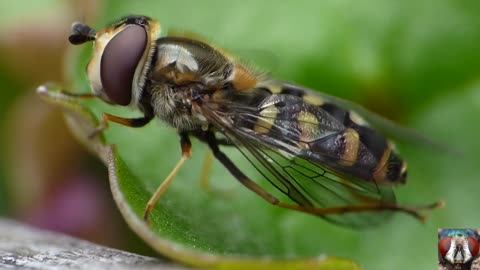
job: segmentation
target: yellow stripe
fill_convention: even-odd
[[[353,166],[357,160],[359,147],[359,141],[360,143],[359,134],[353,129],[351,128],[347,128],[344,133],[345,143],[345,147],[344,152],[342,156],[342,160],[338,163],[344,166]]]
[[[353,111],[349,111],[350,119],[350,120],[354,123],[361,126],[369,126],[367,122],[357,113]]]
[[[392,153],[392,145],[388,144],[386,149],[385,149],[383,154],[381,158],[378,162],[378,166],[374,169],[373,173],[373,177],[376,182],[380,183],[384,183],[389,182],[384,178],[386,178],[386,174],[388,169],[388,160],[390,156]]]
[[[326,102],[323,99],[315,95],[307,94],[306,94],[303,98],[305,102],[311,104],[311,105],[320,106],[324,104]]]
[[[317,117],[313,114],[309,112],[305,111],[302,111],[298,113],[297,117],[299,128],[301,132],[300,136],[300,140],[307,143],[311,141],[316,139],[318,131],[318,121]]]
[[[269,106],[260,112],[260,116],[262,116],[257,119],[257,122],[254,129],[256,133],[264,134],[269,132],[269,131],[273,125],[277,115],[279,111],[278,110],[275,106]]]
[[[405,161],[402,161],[402,165],[400,173],[400,183],[403,183],[403,185],[406,181],[407,164]]]
[[[282,89],[283,89],[281,85],[275,84],[267,84],[266,87],[267,88],[274,94],[277,94],[281,93]]]

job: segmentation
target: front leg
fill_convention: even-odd
[[[108,121],[110,121],[131,127],[142,127],[149,123],[153,118],[153,114],[146,114],[142,117],[136,118],[125,118],[106,113],[103,113],[100,124],[89,134],[88,138],[92,138],[94,137],[107,128],[108,128]]]
[[[102,131],[108,127],[108,121],[115,122],[126,126],[133,127],[142,127],[149,123],[154,117],[154,114],[151,112],[145,112],[143,117],[135,118],[125,118],[106,113],[103,113],[100,123],[88,136],[90,139],[96,136]],[[48,86],[43,85],[37,88],[37,93],[43,96],[45,96],[51,101],[64,100],[66,104],[69,100],[98,98],[99,97],[92,93],[72,93],[61,89],[54,91],[50,90]]]

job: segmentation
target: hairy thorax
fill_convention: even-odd
[[[147,78],[149,86],[146,90],[151,96],[151,102],[155,115],[165,122],[181,131],[185,131],[197,129],[207,124],[205,118],[197,108],[194,103],[198,103],[202,100],[209,97],[215,92],[224,88],[227,83],[231,80],[232,68],[231,62],[211,47],[205,44],[199,42],[195,42],[182,38],[172,38],[168,39],[159,39],[157,43],[156,62]]]

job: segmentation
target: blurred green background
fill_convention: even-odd
[[[196,32],[217,44],[241,55],[252,52],[249,58],[279,78],[292,81],[357,102],[404,125],[413,127],[430,137],[464,153],[461,157],[435,150],[430,151],[398,142],[402,155],[409,163],[409,183],[397,190],[400,202],[423,203],[444,199],[448,205],[443,209],[432,212],[426,224],[421,224],[402,214],[380,228],[359,232],[324,224],[319,225],[318,234],[328,235],[326,242],[318,243],[319,250],[354,259],[367,269],[427,269],[436,265],[436,229],[443,227],[480,227],[478,210],[480,137],[480,1],[449,1],[445,0],[399,1],[372,0],[366,1],[226,1],[37,1],[25,8],[23,2],[10,0],[0,2],[0,129],[0,213],[42,227],[62,231],[98,242],[146,254],[153,253],[128,231],[111,200],[104,167],[69,136],[58,111],[38,99],[33,92],[36,86],[47,81],[66,82],[64,62],[68,48],[67,39],[71,21],[85,21],[99,28],[127,14],[145,14],[159,20],[164,29],[174,28]],[[264,59],[271,54],[273,59]]]

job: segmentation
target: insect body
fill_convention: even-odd
[[[397,204],[392,189],[394,184],[405,183],[407,175],[406,163],[398,156],[390,142],[350,108],[357,109],[365,114],[365,110],[357,105],[289,83],[273,79],[263,74],[259,74],[227,54],[202,41],[180,36],[160,37],[160,24],[145,16],[129,16],[97,32],[84,24],[73,24],[70,42],[75,45],[94,40],[94,52],[87,69],[94,96],[113,104],[137,108],[145,114],[142,118],[129,119],[107,114],[103,115],[102,122],[92,135],[107,127],[107,122],[111,121],[134,127],[143,126],[156,116],[177,130],[181,139],[182,156],[172,172],[159,187],[147,205],[145,213],[146,221],[153,207],[185,160],[190,156],[190,136],[194,136],[208,145],[215,156],[238,181],[273,205],[317,215],[334,222],[352,226],[363,226],[375,224],[383,220],[388,212],[403,211],[421,219],[420,209],[439,207],[439,203],[423,207],[411,207]],[[293,203],[282,202],[246,176],[221,150],[220,146],[236,146],[263,177],[291,199]],[[392,124],[373,115],[373,122]]]

